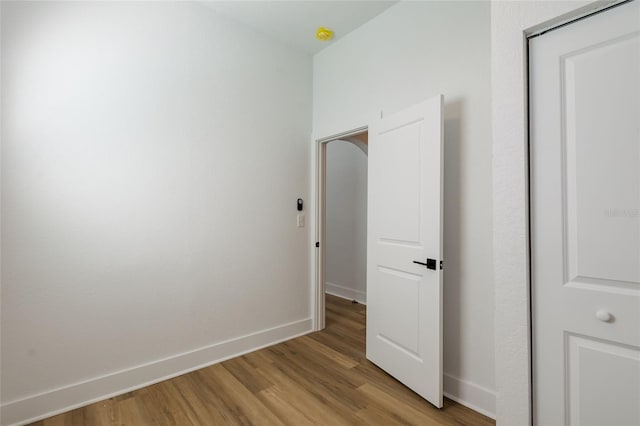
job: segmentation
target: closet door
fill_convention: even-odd
[[[640,425],[640,35],[640,10],[638,2],[633,1],[530,39],[530,110],[531,210],[534,394],[534,425]]]

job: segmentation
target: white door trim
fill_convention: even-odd
[[[532,424],[531,387],[531,339],[528,172],[528,113],[527,37],[622,2],[618,0],[598,1],[552,2],[537,1],[523,2],[492,1],[492,82],[493,160],[493,245],[494,249],[495,321],[496,418],[498,424]]]
[[[312,205],[310,210],[314,216],[310,222],[312,226],[311,232],[313,248],[312,254],[311,281],[311,304],[313,323],[313,331],[319,331],[325,328],[325,277],[326,249],[325,238],[326,216],[325,200],[326,192],[326,143],[337,140],[345,140],[351,137],[368,131],[368,126],[363,126],[335,134],[318,138],[312,137],[312,157],[311,161],[312,167]]]

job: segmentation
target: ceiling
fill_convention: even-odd
[[[332,43],[360,26],[396,3],[398,1],[310,1],[306,0],[272,1],[249,1],[238,0],[234,1],[202,1],[206,6],[269,37],[311,54],[315,54]],[[327,27],[334,31],[333,41],[323,42],[316,39],[315,34],[319,26]]]

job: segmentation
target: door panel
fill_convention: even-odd
[[[571,425],[595,426],[610,425],[640,425],[640,408],[638,408],[638,392],[637,385],[640,381],[640,371],[637,367],[640,360],[640,351],[636,348],[583,336],[568,334],[567,339],[568,391],[567,406]]]
[[[367,296],[367,358],[438,407],[442,407],[442,274],[439,263],[442,251],[442,97],[438,96],[423,103],[372,123],[369,129]],[[414,260],[426,263],[427,258],[435,259],[438,267],[432,270],[414,263]]]
[[[381,176],[377,181],[379,185],[378,189],[379,199],[389,206],[379,213],[378,222],[380,239],[389,242],[396,242],[401,244],[420,245],[420,174],[420,122],[379,133],[378,137],[376,154],[380,157],[379,163]]]
[[[640,7],[634,1],[530,39],[530,111],[531,255],[534,385],[534,423],[539,425],[640,424],[640,248],[640,52]]]
[[[411,274],[390,269],[379,267],[380,283],[379,287],[381,300],[385,302],[386,308],[380,312],[379,333],[380,338],[415,356],[419,353],[419,314],[420,308],[419,303],[421,275]]]
[[[568,236],[569,282],[587,278],[603,284],[619,281],[637,284],[640,280],[640,221],[632,219],[639,214],[632,206],[639,206],[640,188],[640,157],[638,153],[638,141],[628,136],[637,131],[639,116],[629,116],[634,111],[639,111],[640,93],[639,56],[640,38],[637,33],[593,46],[562,57],[565,111],[566,143],[566,217]],[[625,110],[621,110],[620,105],[626,105]]]

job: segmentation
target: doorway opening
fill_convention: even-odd
[[[314,327],[317,332],[325,327],[325,294],[329,294],[361,303],[366,303],[366,220],[368,131],[367,126],[350,131],[316,140],[316,239],[315,316]]]

